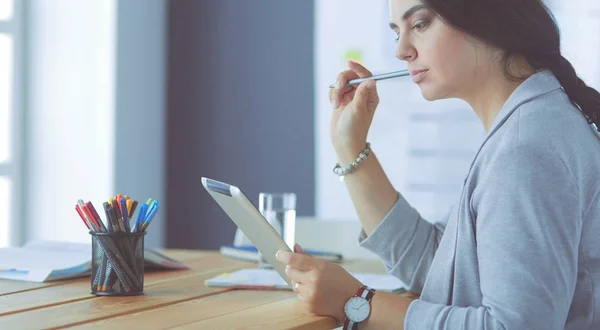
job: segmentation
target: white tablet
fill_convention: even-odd
[[[225,183],[202,177],[202,184],[209,193],[245,235],[256,247],[264,257],[287,283],[291,288],[291,283],[285,273],[285,265],[276,260],[275,254],[278,250],[291,251],[284,241],[239,188]]]

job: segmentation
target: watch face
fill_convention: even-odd
[[[361,322],[367,319],[370,313],[370,306],[369,302],[365,299],[361,297],[352,297],[346,302],[345,309],[345,313],[348,319],[356,323]]]

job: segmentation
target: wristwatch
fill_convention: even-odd
[[[356,293],[356,294],[347,301],[345,305],[344,310],[346,318],[343,329],[346,330],[354,330],[358,329],[358,323],[365,321],[370,315],[371,311],[371,307],[370,302],[375,293],[375,289],[370,288],[366,286],[362,286]]]

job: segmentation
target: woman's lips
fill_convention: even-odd
[[[416,70],[412,72],[412,76],[414,83],[420,83],[426,76],[429,71],[430,70]]]

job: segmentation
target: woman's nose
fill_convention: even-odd
[[[412,45],[406,40],[402,38],[398,40],[398,45],[396,49],[396,53],[395,55],[398,59],[409,62],[409,61],[413,60],[416,56],[416,51]]]

